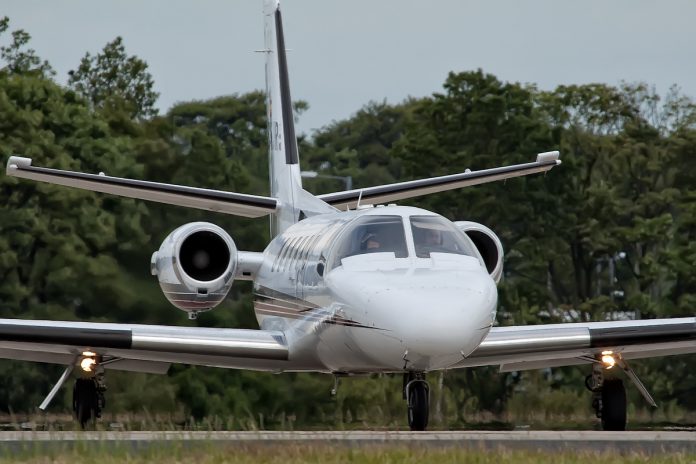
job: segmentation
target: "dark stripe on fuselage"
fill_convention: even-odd
[[[258,285],[254,294],[257,299],[267,299],[278,300],[304,308],[319,308],[321,307],[310,302],[294,296],[286,294],[268,287]]]
[[[284,137],[283,141],[286,159],[286,164],[298,164],[298,157],[295,132],[294,127],[294,119],[291,96],[290,95],[289,80],[286,54],[280,9],[277,9],[275,13],[276,27],[276,32],[279,74],[281,103],[283,123]]]
[[[0,340],[5,341],[33,343],[53,344],[92,347],[117,348],[130,349],[132,345],[132,334],[130,330],[108,329],[98,329],[63,327],[30,326],[24,325],[20,326],[12,324],[0,324]]]
[[[327,314],[307,313],[288,312],[262,308],[255,306],[255,311],[260,314],[290,319],[302,320],[327,324],[371,329],[384,330],[364,325],[354,321]]]
[[[255,293],[254,309],[257,313],[265,315],[281,317],[292,319],[301,319],[330,324],[373,329],[384,330],[376,327],[372,327],[364,325],[356,321],[330,314],[330,311],[301,299],[264,287],[258,287]]]
[[[282,311],[295,314],[300,314],[310,312],[316,308],[300,308],[293,306],[289,306],[277,300],[270,300],[266,299],[264,300],[257,300],[253,303],[255,307],[263,308],[276,311]]]

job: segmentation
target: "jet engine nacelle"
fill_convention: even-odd
[[[238,253],[234,240],[221,228],[208,222],[195,222],[183,225],[172,232],[163,242],[159,250],[153,253],[151,261],[151,273],[157,276],[161,287],[166,297],[173,305],[189,313],[189,318],[194,319],[199,312],[212,309],[224,300],[232,285],[238,264]]]
[[[454,224],[467,235],[474,243],[482,258],[489,273],[496,283],[501,280],[503,269],[503,260],[504,254],[501,242],[497,235],[490,229],[482,224],[466,221],[459,221]]]

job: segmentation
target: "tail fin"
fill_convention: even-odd
[[[293,111],[290,93],[286,54],[280,9],[278,0],[264,0],[266,71],[268,133],[269,137],[269,163],[271,196],[279,199],[281,204],[277,214],[271,218],[271,235],[277,235],[299,220],[299,205],[302,188],[297,143],[295,132]]]

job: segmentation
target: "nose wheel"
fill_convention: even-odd
[[[428,424],[429,410],[429,386],[425,379],[425,373],[420,373],[410,372],[404,374],[404,397],[407,401],[408,422],[410,430],[415,431],[422,431],[426,430]]]

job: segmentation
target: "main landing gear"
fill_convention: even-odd
[[[624,431],[626,428],[627,417],[626,408],[626,391],[622,380],[615,378],[604,378],[603,367],[599,364],[594,364],[592,374],[588,376],[585,381],[586,387],[593,393],[592,398],[592,406],[595,411],[596,415],[601,421],[602,429],[608,431]]]
[[[106,387],[103,374],[98,374],[92,377],[82,377],[76,379],[73,390],[73,411],[75,417],[83,429],[89,424],[101,417],[101,412],[105,405],[105,398],[104,394]]]
[[[596,358],[587,358],[592,361],[592,372],[585,380],[585,385],[592,393],[592,405],[597,416],[601,421],[602,429],[609,431],[626,431],[627,415],[627,409],[626,392],[624,383],[621,379],[610,377],[606,378],[604,374],[616,365],[620,368],[637,388],[646,401],[653,407],[657,406],[647,389],[627,362],[617,353],[610,351],[604,351]]]
[[[105,398],[104,393],[106,389],[104,367],[98,363],[99,359],[96,354],[89,352],[85,352],[79,363],[81,372],[81,376],[76,379],[73,390],[73,403],[72,401],[74,415],[83,429],[90,423],[101,417],[101,412],[105,405]]]
[[[429,386],[425,379],[425,374],[421,372],[406,372],[403,377],[403,396],[406,401],[407,399],[409,429],[413,431],[423,431],[427,428],[429,413]]]
[[[90,351],[85,351],[72,363],[68,365],[59,379],[39,407],[40,410],[45,411],[63,384],[70,378],[75,366],[79,366],[80,375],[74,382],[72,407],[75,417],[83,429],[89,424],[101,416],[101,412],[105,405],[105,398],[104,393],[106,389],[104,370],[103,364],[113,362],[115,358],[103,362],[101,357]]]

